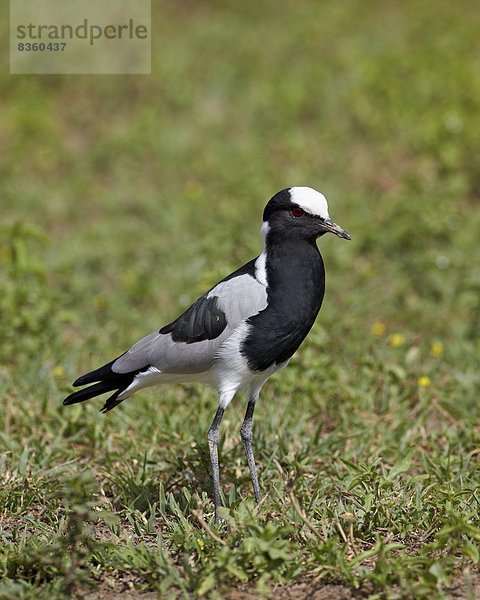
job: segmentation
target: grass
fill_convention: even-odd
[[[278,3],[165,3],[155,8],[154,74],[149,77],[1,76],[0,169],[0,316],[0,598],[41,598],[154,591],[165,597],[233,598],[237,590],[263,596],[305,581],[307,586],[335,583],[373,598],[448,598],[455,586],[465,598],[475,596],[479,557],[479,382],[480,271],[478,257],[480,175],[478,168],[480,90],[478,33],[480,16],[475,2],[316,2]],[[224,418],[221,458],[225,525],[213,526],[206,434],[216,406],[214,394],[201,386],[168,387],[142,392],[105,417],[98,415],[101,401],[62,409],[61,402],[75,377],[116,356],[137,339],[169,321],[213,283],[260,251],[259,225],[263,204],[278,188],[304,183],[320,189],[329,197],[332,217],[353,235],[351,244],[331,237],[320,240],[327,271],[327,296],[316,326],[290,366],[267,383],[256,413],[254,436],[265,501],[256,509],[238,433],[245,403],[237,398]]]

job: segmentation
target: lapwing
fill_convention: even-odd
[[[327,201],[323,194],[309,187],[292,187],[281,190],[270,199],[264,210],[261,230],[264,244],[261,254],[216,284],[174,321],[141,339],[127,351],[103,366],[80,377],[72,384],[76,387],[93,384],[68,396],[62,404],[67,405],[78,403],[108,392],[113,392],[101,409],[105,414],[142,388],[167,383],[201,382],[213,385],[218,390],[218,407],[207,435],[213,480],[213,495],[216,523],[220,502],[220,483],[218,453],[219,429],[225,411],[238,391],[246,391],[247,409],[240,432],[251,476],[255,498],[258,503],[261,496],[252,444],[253,413],[262,387],[269,377],[286,366],[311,329],[322,304],[325,288],[324,264],[316,242],[319,237],[329,232],[347,240],[351,239],[349,234],[330,219]]]

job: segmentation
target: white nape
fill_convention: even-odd
[[[258,257],[255,263],[255,276],[258,282],[266,287],[268,284],[267,280],[266,263],[267,256],[265,248],[262,253]]]
[[[258,257],[255,263],[255,277],[260,283],[266,287],[268,284],[267,280],[266,263],[267,257],[266,244],[266,240],[270,227],[268,220],[262,224],[261,231],[262,236],[264,241],[264,248],[262,252]]]

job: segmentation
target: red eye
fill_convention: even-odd
[[[291,213],[294,218],[299,218],[303,216],[304,214],[304,210],[298,207],[295,207],[291,209]]]

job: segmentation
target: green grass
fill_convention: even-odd
[[[42,598],[151,589],[166,597],[225,597],[237,588],[260,595],[297,581],[341,584],[375,598],[448,598],[451,586],[462,586],[464,597],[474,598],[480,551],[479,492],[479,386],[480,268],[478,259],[480,174],[478,167],[480,140],[480,13],[475,2],[312,2],[163,3],[155,7],[154,74],[149,77],[1,76],[0,203],[0,598]],[[277,189],[296,184],[312,185],[328,195],[332,217],[353,235],[350,244],[327,235],[320,243],[327,270],[327,294],[318,322],[291,365],[266,384],[256,414],[254,437],[265,501],[256,509],[238,432],[246,403],[237,397],[224,417],[221,460],[225,525],[213,526],[206,434],[217,404],[213,392],[199,386],[165,387],[142,392],[105,417],[98,414],[100,400],[64,409],[60,404],[75,377],[114,357],[145,334],[168,322],[209,286],[260,251],[259,226],[264,203]]]

